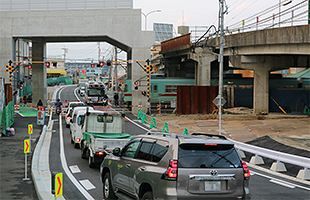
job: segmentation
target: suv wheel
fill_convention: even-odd
[[[153,196],[152,192],[148,192],[144,193],[143,198],[142,196],[141,200],[153,200]]]
[[[113,190],[111,183],[110,173],[108,172],[104,175],[103,184],[103,199],[109,200],[113,200],[117,198],[116,197]]]

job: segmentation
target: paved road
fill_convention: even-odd
[[[64,195],[66,199],[102,199],[102,184],[100,181],[99,169],[92,169],[88,167],[88,161],[81,159],[80,150],[74,148],[70,141],[70,136],[69,129],[65,128],[64,121],[62,120],[62,131],[60,131],[59,120],[55,115],[53,119],[57,120],[54,124],[53,129],[57,130],[53,134],[50,156],[50,167],[52,171],[60,171],[64,172]],[[310,193],[310,187],[281,178],[273,176],[264,172],[255,169],[251,169],[254,174],[251,176],[250,187],[252,195],[252,199],[257,200],[304,200],[309,199]],[[73,168],[78,172],[71,174],[72,170],[69,170],[69,175],[65,174],[64,167],[61,161],[60,150],[60,135],[63,135],[64,154],[66,159],[67,166]],[[75,87],[68,87],[59,92],[61,100],[67,100],[74,101],[78,99],[74,94]],[[125,131],[134,135],[145,133],[147,131],[126,120],[125,125]],[[83,188],[81,193],[77,188],[77,187]],[[71,183],[75,181],[75,184]]]

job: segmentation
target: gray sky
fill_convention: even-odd
[[[198,26],[209,26],[213,24],[217,27],[218,21],[218,0],[134,0],[134,8],[141,9],[145,14],[154,10],[161,10],[161,12],[150,14],[147,19],[148,25],[148,30],[152,30],[152,26],[154,22],[161,23],[171,23],[174,25],[174,29],[177,30],[177,26],[181,25]],[[239,27],[242,20],[272,6],[279,4],[279,0],[226,0],[228,8],[228,13],[225,17],[225,27],[234,24]],[[64,47],[70,48],[67,55],[68,58],[89,58],[93,57],[95,60],[98,56],[98,49],[96,43],[84,43],[84,45],[78,44],[52,44],[48,45],[48,56],[61,56],[64,52],[60,49]],[[294,0],[290,5],[282,6],[282,10],[301,2],[305,0]],[[102,44],[103,52],[106,52],[104,56],[108,56],[110,46]],[[270,15],[275,14],[279,12],[278,7],[267,14]],[[249,24],[257,19],[253,16],[250,21],[244,23]],[[142,16],[142,29],[144,29],[144,17]],[[283,2],[290,0],[281,0]],[[265,16],[261,16],[262,19]]]

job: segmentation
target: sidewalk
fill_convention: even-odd
[[[32,199],[37,199],[36,192],[32,181],[31,174],[31,161],[32,153],[28,155],[28,178],[30,178],[30,181],[23,181],[25,171],[24,155],[23,148],[23,141],[26,137],[28,139],[27,129],[27,125],[32,122],[33,126],[33,130],[31,148],[33,153],[35,145],[35,141],[39,136],[41,132],[41,127],[36,125],[36,118],[30,117],[24,118],[17,114],[15,116],[15,122],[14,126],[15,130],[15,136],[9,137],[1,137],[0,140],[0,199],[6,200],[15,199],[23,199],[27,200]]]

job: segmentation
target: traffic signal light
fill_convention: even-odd
[[[50,67],[50,62],[45,62],[45,67],[48,68]]]
[[[91,68],[95,68],[96,64],[92,63],[91,66]]]
[[[102,61],[99,62],[99,67],[104,67],[104,62]]]
[[[111,60],[107,60],[107,66],[111,66],[112,65],[112,61]]]

